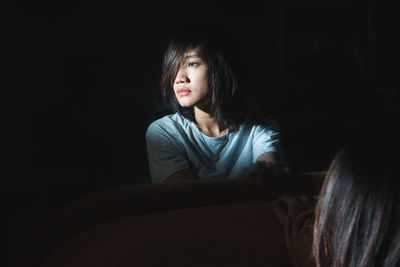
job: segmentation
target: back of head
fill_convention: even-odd
[[[400,180],[397,173],[397,167],[399,160],[399,143],[397,133],[384,131],[379,133],[371,133],[361,137],[342,149],[333,160],[322,188],[317,208],[314,234],[313,253],[318,266],[398,266],[400,262]]]

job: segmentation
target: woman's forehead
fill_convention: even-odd
[[[193,58],[197,58],[201,57],[199,55],[199,49],[197,48],[193,48],[195,49],[190,49],[186,51],[183,55],[184,59]]]
[[[199,48],[191,48],[187,50],[179,57],[180,64],[186,64],[184,63],[192,59],[198,59],[202,60],[203,58],[201,57]]]

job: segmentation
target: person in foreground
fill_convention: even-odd
[[[182,181],[199,178],[226,178],[239,177],[248,166],[258,161],[279,163],[281,150],[278,124],[269,116],[253,115],[245,109],[243,93],[243,87],[245,83],[243,66],[231,35],[225,30],[213,25],[202,25],[196,26],[191,24],[189,28],[177,32],[170,42],[164,56],[161,81],[163,97],[170,101],[176,113],[166,116],[151,123],[146,132],[146,141],[150,174],[153,183]]]
[[[330,167],[321,189],[316,206],[314,219],[314,206],[311,201],[304,196],[294,196],[283,195],[272,203],[278,219],[283,225],[286,242],[293,265],[297,267],[310,266],[386,266],[400,266],[400,181],[397,168],[399,160],[399,154],[398,136],[392,139],[385,140],[374,135],[375,139],[363,139],[345,147],[337,154]]]

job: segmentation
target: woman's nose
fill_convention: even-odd
[[[189,80],[186,70],[181,68],[178,72],[175,79],[175,83],[179,84],[180,83],[186,83],[190,82],[190,78]]]

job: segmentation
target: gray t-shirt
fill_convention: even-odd
[[[195,176],[201,178],[225,178],[238,177],[246,168],[257,160],[260,155],[266,152],[274,152],[281,153],[279,133],[279,128],[276,122],[270,117],[263,118],[262,122],[255,122],[248,117],[236,132],[229,131],[220,137],[210,137],[202,133],[198,128],[196,124],[176,112],[175,114],[168,115],[151,123],[147,130],[146,135],[147,150],[151,179],[153,183],[163,182],[167,177],[177,171],[185,169],[190,169]]]

